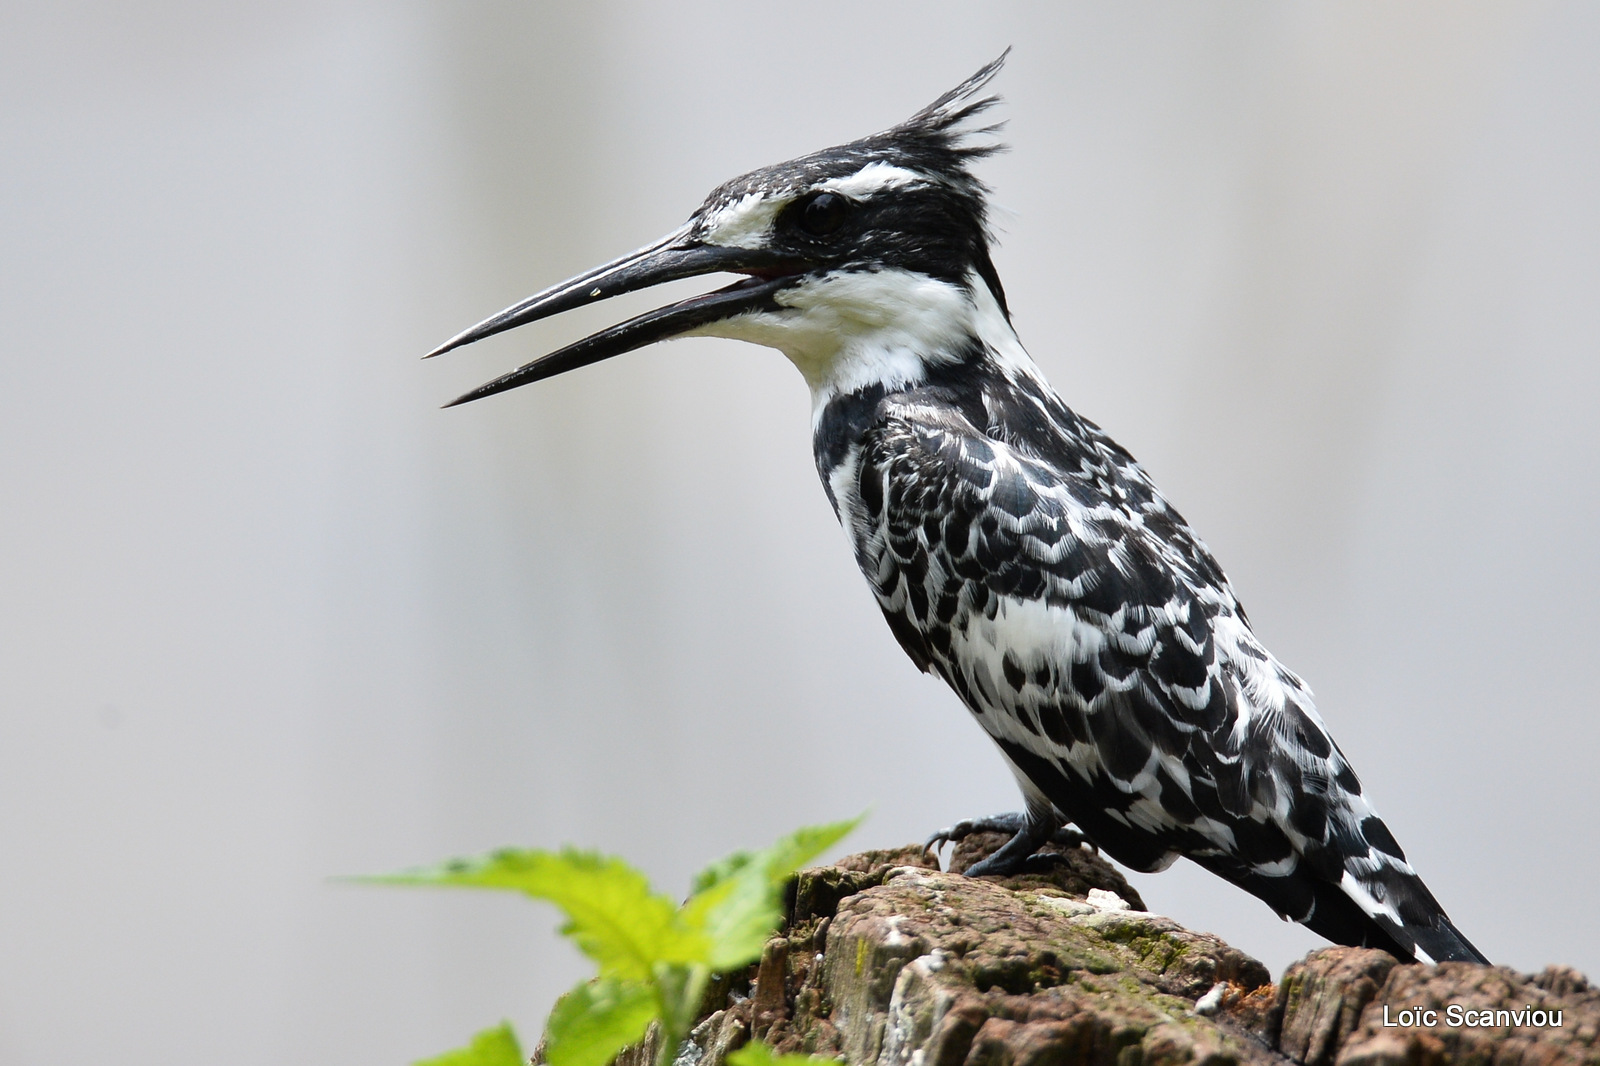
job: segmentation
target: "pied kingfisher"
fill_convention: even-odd
[[[535,360],[453,401],[472,401],[673,337],[731,337],[778,349],[796,365],[812,392],[814,456],[824,488],[895,636],[915,664],[945,680],[1000,749],[1022,789],[1026,812],[964,822],[933,837],[945,841],[982,827],[1010,830],[1013,839],[968,874],[1014,872],[1044,841],[1080,835],[1135,871],[1158,871],[1184,855],[1335,943],[1382,947],[1405,959],[1487,961],[1457,930],[1411,866],[1320,719],[1307,686],[1260,645],[1219,564],[1127,451],[1062,401],[1020,345],[990,253],[986,190],[970,164],[997,149],[969,122],[999,101],[979,94],[1003,64],[1004,55],[909,119],[884,132],[746,174],[716,188],[684,225],[653,244],[536,294],[454,337],[430,356],[591,302],[676,279],[725,271],[745,276],[735,284],[643,314]]]

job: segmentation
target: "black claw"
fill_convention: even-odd
[[[1061,824],[1058,816],[1052,811],[1042,815],[1036,812],[1010,812],[979,818],[965,819],[931,835],[924,844],[925,851],[936,853],[945,844],[958,842],[968,836],[980,832],[997,832],[1009,834],[1011,839],[995,852],[963,871],[966,876],[1011,875],[1025,870],[1040,872],[1067,862],[1063,856],[1034,854],[1043,844],[1052,843],[1069,848],[1079,847],[1087,843],[1082,834]]]
[[[1067,848],[1089,847],[1095,854],[1099,854],[1098,847],[1076,830],[1065,826],[1056,830],[1050,838],[1051,842]]]
[[[1071,860],[1065,855],[1055,852],[1036,852],[1023,860],[1019,867],[1019,872],[1047,874],[1061,868],[1069,866]]]
[[[999,849],[984,859],[974,864],[963,872],[968,876],[983,876],[990,875],[1009,876],[1023,871],[1043,840],[1040,835],[1026,829],[1014,836]]]
[[[947,843],[955,843],[976,832],[1000,832],[1015,835],[1023,831],[1027,824],[1027,817],[1021,812],[1010,812],[981,818],[965,819],[932,834],[925,843],[925,850],[935,850]]]

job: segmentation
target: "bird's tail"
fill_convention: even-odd
[[[1307,848],[1292,877],[1303,877],[1312,884],[1300,886],[1302,909],[1279,909],[1335,943],[1383,948],[1398,956],[1428,963],[1463,961],[1488,964],[1488,959],[1458,930],[1407,859],[1388,827],[1361,795],[1358,784],[1342,790],[1326,810],[1323,840]],[[1342,775],[1354,778],[1345,765]]]
[[[1424,962],[1465,961],[1486,964],[1490,962],[1454,925],[1422,880],[1403,859],[1396,861],[1384,854],[1375,863],[1370,857],[1346,860],[1342,877],[1335,887],[1365,922],[1404,950],[1398,953]],[[1321,932],[1313,922],[1306,922],[1315,931]]]
[[[1195,859],[1266,902],[1282,915],[1296,921],[1335,944],[1383,949],[1401,958],[1425,962],[1466,961],[1488,964],[1487,958],[1459,932],[1422,881],[1404,860],[1365,851],[1340,861],[1329,847],[1304,859],[1291,874],[1267,876],[1222,857]]]

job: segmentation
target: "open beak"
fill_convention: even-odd
[[[774,307],[772,296],[806,270],[808,265],[767,251],[702,244],[694,238],[692,225],[687,225],[652,244],[540,292],[467,329],[426,355],[427,359],[492,335],[600,300],[675,280],[718,272],[741,273],[751,275],[735,284],[642,314],[534,360],[452,401],[447,408],[586,366],[686,332],[709,323],[757,309]]]

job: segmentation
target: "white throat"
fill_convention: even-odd
[[[742,340],[778,349],[800,370],[812,393],[814,411],[819,411],[833,398],[876,384],[892,389],[914,385],[927,377],[927,368],[961,360],[975,341],[987,348],[1006,372],[1037,373],[986,284],[974,275],[962,286],[901,269],[880,269],[813,277],[776,295],[780,310],[748,313],[702,326],[685,335],[715,336]]]

